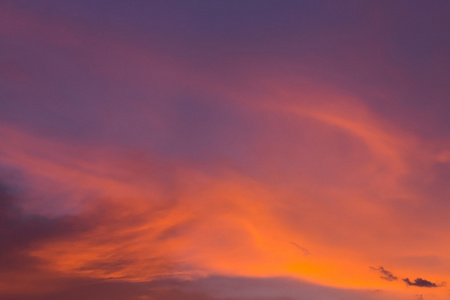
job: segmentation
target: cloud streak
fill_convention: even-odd
[[[380,278],[385,280],[388,281],[395,281],[399,278],[398,277],[393,275],[392,272],[389,271],[385,269],[381,266],[377,268],[371,267],[369,267],[373,270],[379,271],[381,274]]]
[[[290,243],[295,247],[300,250],[303,254],[303,255],[307,256],[312,254],[305,248],[301,246],[296,243],[291,241]]]

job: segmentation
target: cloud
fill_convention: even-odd
[[[263,278],[228,276],[210,276],[190,280],[170,279],[165,279],[141,282],[132,282],[120,280],[77,278],[66,278],[60,289],[38,295],[30,295],[20,294],[11,296],[6,295],[1,299],[8,300],[50,300],[65,299],[69,300],[84,299],[88,300],[101,299],[118,300],[122,299],[139,300],[175,300],[179,299],[194,300],[297,300],[301,294],[303,299],[321,299],[352,300],[362,299],[369,300],[391,299],[387,293],[382,291],[363,290],[341,289],[317,285],[303,281],[277,277]]]
[[[305,248],[301,246],[294,242],[290,241],[290,243],[298,249],[306,256],[311,255],[311,253]]]
[[[26,212],[20,206],[24,200],[22,194],[15,192],[16,188],[0,182],[0,294],[0,298],[4,299],[6,294],[27,293],[38,293],[50,290],[55,286],[60,285],[61,274],[57,274],[48,270],[49,261],[42,259],[32,254],[34,250],[54,240],[64,240],[68,238],[75,238],[86,231],[88,225],[82,222],[78,217],[68,216],[50,217]]]
[[[381,266],[379,268],[369,267],[373,270],[379,271],[381,274],[380,278],[389,281],[394,281],[398,279],[398,277],[394,276],[391,272],[385,269]]]
[[[404,278],[406,279],[402,279],[407,285],[412,286],[422,287],[426,287],[430,288],[443,286],[444,284],[439,285],[437,284],[421,278],[416,278],[413,283],[408,279],[410,278]]]
[[[0,225],[2,229],[0,232],[0,243],[2,246],[0,249],[0,260],[7,255],[14,254],[19,248],[21,253],[26,249],[30,248],[34,245],[47,240],[66,237],[83,231],[83,226],[78,222],[77,218],[70,216],[55,217],[53,218],[35,214],[27,214],[19,207],[20,197],[14,195],[6,185],[0,183]],[[8,266],[8,264],[0,264],[0,270]]]
[[[88,277],[108,294],[99,296],[86,290],[84,295],[97,299],[202,299],[205,289],[177,292],[178,282],[167,282],[168,295],[162,289],[147,295],[145,285],[132,284],[160,279],[215,275],[254,277],[287,276],[341,288],[389,288],[412,296],[418,292],[399,283],[408,270],[422,270],[426,278],[448,278],[448,248],[446,175],[449,159],[446,130],[445,64],[439,62],[445,57],[439,34],[424,42],[431,60],[404,60],[405,54],[424,52],[414,48],[416,38],[403,44],[405,52],[390,37],[414,37],[417,18],[410,10],[401,9],[415,18],[390,20],[397,12],[379,5],[346,6],[296,5],[245,7],[206,5],[108,6],[75,4],[60,1],[61,5],[0,5],[0,40],[6,51],[0,60],[0,141],[0,166],[16,169],[22,174],[27,195],[5,195],[0,202],[0,292],[9,291],[14,282],[16,291],[32,291],[44,281],[59,289],[59,278]],[[274,295],[263,290],[271,281],[255,281],[254,293],[244,298],[239,287],[253,285],[242,279],[230,279],[221,289],[236,294],[224,295],[220,299],[277,298],[336,299],[332,293],[318,296],[305,287],[289,294],[285,285],[273,285]],[[395,267],[396,276],[382,267],[368,268],[374,259]],[[67,293],[53,299],[87,299],[80,293]],[[420,289],[427,299],[429,293],[445,293],[445,289]],[[431,252],[435,258],[407,261],[407,256],[427,257]],[[121,286],[136,292],[120,292],[111,287]],[[210,288],[214,281],[198,281],[201,286]],[[24,284],[29,276],[34,282],[33,290]],[[439,32],[430,27],[420,26],[422,32]],[[428,129],[426,137],[416,136],[420,129]],[[208,299],[220,293],[208,293]]]

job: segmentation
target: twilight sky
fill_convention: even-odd
[[[450,202],[450,1],[360,1],[226,1],[4,0],[0,2],[0,298],[7,300],[63,299],[204,300],[446,300],[450,294]]]

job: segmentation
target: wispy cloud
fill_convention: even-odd
[[[377,268],[371,267],[369,267],[373,270],[379,271],[381,274],[380,278],[389,281],[394,281],[398,279],[398,277],[393,275],[391,271],[386,270],[384,267],[381,266]]]
[[[298,249],[306,256],[311,255],[311,253],[305,248],[294,242],[290,241],[291,244]]]

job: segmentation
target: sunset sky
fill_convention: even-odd
[[[450,293],[450,1],[440,0],[227,1],[51,0],[0,0],[0,299],[9,300],[129,300],[449,300]]]

